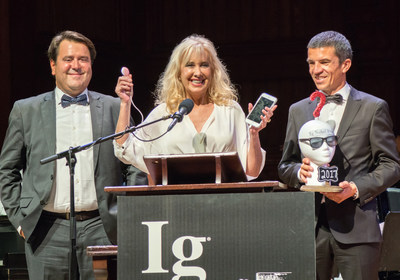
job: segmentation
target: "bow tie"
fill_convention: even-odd
[[[313,113],[313,116],[316,118],[320,116],[320,112],[325,103],[332,102],[337,103],[335,104],[340,104],[343,102],[343,98],[342,95],[338,94],[332,95],[327,95],[325,94],[320,91],[316,90],[310,96],[310,100],[313,101],[317,98],[318,102],[317,101],[317,105]]]
[[[71,104],[84,105],[88,105],[88,102],[86,94],[83,94],[75,98],[64,94],[61,99],[61,106],[64,108],[70,106]]]
[[[327,104],[329,102],[333,102],[337,104],[342,104],[343,100],[343,99],[342,95],[338,94],[333,94],[335,95],[330,95],[326,96],[326,100]]]

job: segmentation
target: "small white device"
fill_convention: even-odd
[[[273,96],[266,93],[262,93],[256,102],[252,110],[246,118],[246,122],[251,125],[255,127],[259,127],[261,125],[262,119],[261,121],[261,116],[263,115],[262,111],[265,107],[269,107],[269,108],[273,107],[276,103],[277,102],[277,98]]]
[[[130,97],[130,100],[133,107],[138,111],[141,116],[141,122],[143,122],[144,121],[144,117],[142,113],[139,109],[134,103],[132,98],[133,96],[133,87],[132,90]],[[121,68],[121,74],[124,76],[126,76],[130,75],[130,72],[128,68],[124,66],[124,67]]]

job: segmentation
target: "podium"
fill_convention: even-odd
[[[258,272],[272,272],[285,277],[272,279],[315,279],[315,263],[314,194],[307,192],[272,192],[273,188],[278,187],[278,181],[209,183],[116,187],[106,187],[105,191],[118,193],[118,240],[117,279],[163,280],[206,279],[255,279]]]
[[[383,230],[383,241],[381,250],[380,263],[380,270],[383,277],[386,273],[386,277],[381,278],[383,279],[398,279],[400,275],[400,257],[399,253],[400,247],[400,242],[399,238],[400,230],[400,211],[390,211],[386,217],[385,224]],[[390,275],[395,274],[398,278],[391,278]]]

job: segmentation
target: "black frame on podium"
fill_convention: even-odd
[[[144,156],[144,160],[149,172],[154,185],[166,185],[208,183],[217,183],[246,182],[247,178],[240,161],[237,152],[226,152],[224,153],[206,153],[170,155],[154,155]]]

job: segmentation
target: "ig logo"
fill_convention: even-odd
[[[203,254],[203,244],[201,243],[207,241],[206,237],[181,236],[175,240],[172,245],[172,254],[179,260],[172,266],[172,270],[176,275],[170,280],[178,280],[184,276],[197,276],[201,280],[206,280],[206,272],[203,268],[194,266],[184,266],[181,264],[185,261],[192,261],[198,259]],[[157,221],[155,222],[142,222],[142,224],[148,227],[148,268],[141,273],[167,273],[170,271],[162,268],[162,227],[168,223],[168,221]],[[184,243],[185,241],[189,241],[192,249],[190,256],[185,256],[183,251]]]

